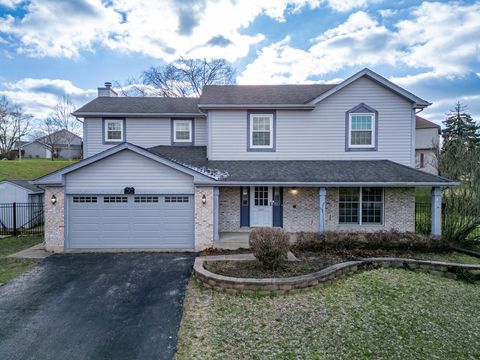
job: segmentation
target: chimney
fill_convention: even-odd
[[[113,90],[111,82],[105,82],[104,85],[104,87],[99,87],[98,90],[98,97],[115,97],[119,95]]]

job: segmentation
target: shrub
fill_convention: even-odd
[[[296,248],[301,251],[306,251],[319,252],[325,250],[339,251],[343,250],[362,249],[385,249],[427,251],[440,251],[448,249],[448,245],[443,241],[431,238],[427,236],[409,232],[400,232],[393,229],[389,231],[381,231],[368,233],[364,232],[337,232],[331,231],[323,233],[305,232],[300,232],[297,238]]]
[[[284,230],[272,228],[257,228],[252,230],[249,236],[249,244],[257,260],[266,268],[272,270],[276,269],[286,260],[289,249],[289,235]]]

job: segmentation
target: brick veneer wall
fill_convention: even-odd
[[[284,229],[289,232],[312,231],[312,232],[319,231],[319,188],[297,188],[295,194],[292,188],[284,188],[284,194],[283,221]]]
[[[395,229],[402,232],[411,231],[415,231],[415,188],[384,188],[384,225],[372,225],[338,224],[338,203],[339,193],[338,188],[327,188],[326,218],[326,230],[348,230],[375,231]]]
[[[45,230],[45,247],[47,251],[56,252],[63,252],[65,240],[64,231],[64,211],[65,207],[64,200],[65,202],[64,187],[45,187],[44,206]],[[51,204],[51,198],[54,194],[57,200],[55,204]]]
[[[213,245],[214,209],[214,204],[213,187],[195,187],[195,250],[200,251]],[[206,197],[206,203],[202,204],[202,198],[204,194]]]

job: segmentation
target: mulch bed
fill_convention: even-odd
[[[343,258],[332,255],[325,256],[317,254],[303,258],[299,261],[285,261],[281,267],[275,270],[269,270],[262,267],[261,263],[255,260],[247,261],[206,261],[204,266],[207,270],[220,275],[244,278],[265,278],[288,277],[301,275],[319,271],[329,266],[344,261]]]

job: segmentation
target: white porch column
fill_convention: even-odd
[[[431,210],[431,235],[434,237],[441,237],[442,221],[442,193],[440,187],[433,187],[431,193],[432,197]]]
[[[326,206],[326,188],[322,187],[320,188],[319,189],[319,230],[321,233],[325,232],[325,226]]]
[[[214,199],[214,213],[213,236],[213,240],[218,242],[219,238],[219,189],[218,187],[214,187],[213,197]]]

